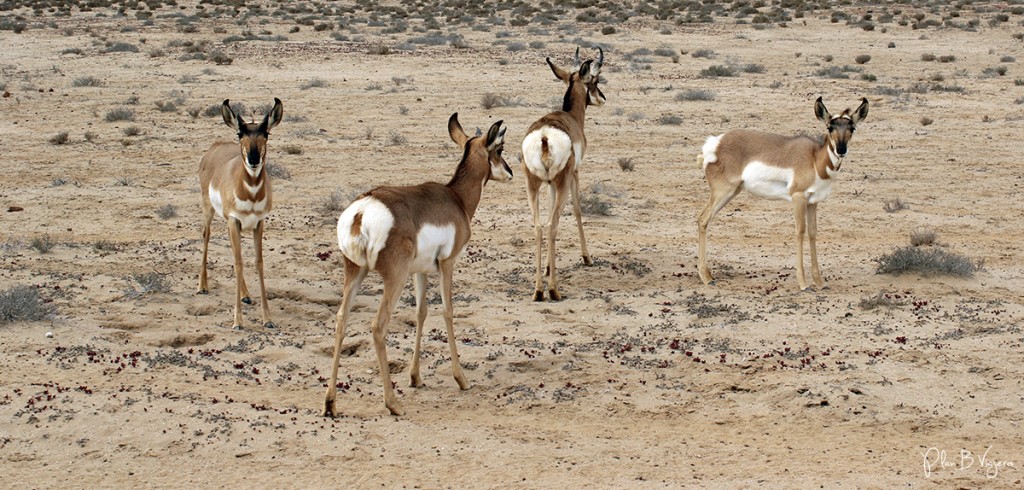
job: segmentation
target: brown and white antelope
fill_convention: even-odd
[[[581,64],[577,47],[572,70],[566,70],[554,65],[548,57],[547,63],[556,77],[567,85],[561,110],[552,112],[533,123],[529,128],[522,144],[522,153],[527,183],[527,194],[533,218],[536,242],[535,262],[536,266],[534,301],[544,301],[542,286],[542,258],[543,226],[540,219],[539,190],[542,184],[548,184],[551,191],[551,206],[548,224],[548,253],[547,268],[549,297],[554,301],[562,299],[557,286],[555,245],[558,222],[567,197],[571,194],[579,235],[583,264],[590,265],[592,261],[587,249],[583,228],[579,196],[579,169],[586,151],[587,141],[584,132],[585,112],[588,105],[600,106],[605,103],[605,97],[598,86],[603,60],[603,50],[599,48],[598,60],[587,60]]]
[[[453,325],[452,280],[455,263],[470,239],[472,219],[480,201],[483,187],[489,179],[504,182],[512,180],[512,171],[502,157],[505,130],[501,120],[492,125],[484,137],[467,137],[455,113],[449,118],[448,129],[451,139],[463,149],[463,156],[447,186],[432,182],[407,187],[379,187],[363,194],[342,213],[338,222],[338,241],[344,258],[345,276],[342,303],[336,317],[336,337],[329,384],[325,398],[323,416],[334,416],[340,353],[350,310],[362,282],[370,270],[378,271],[383,280],[383,296],[371,330],[384,390],[385,405],[393,415],[402,415],[403,411],[393,392],[385,343],[388,323],[409,275],[413,273],[417,308],[415,348],[411,370],[411,387],[423,386],[419,371],[421,340],[427,309],[426,299],[426,273],[440,272],[443,307],[452,364],[452,373],[461,390],[469,387],[460,365]]]
[[[253,230],[257,270],[261,292],[263,324],[267,328],[275,327],[270,318],[264,276],[262,245],[265,220],[272,208],[271,188],[266,167],[266,148],[270,130],[282,120],[283,103],[275,97],[273,107],[259,124],[245,122],[242,116],[231,109],[228,99],[223,102],[221,113],[225,124],[238,131],[238,142],[224,141],[215,142],[200,160],[199,173],[204,221],[202,237],[203,251],[198,290],[199,294],[207,294],[207,256],[211,223],[215,215],[226,219],[233,254],[236,283],[236,297],[234,313],[234,329],[240,329],[242,325],[241,303],[252,304],[243,276],[240,236],[242,230]]]
[[[792,201],[794,207],[796,226],[796,239],[797,279],[802,290],[808,288],[803,268],[803,242],[806,225],[814,284],[821,289],[825,284],[820,273],[816,247],[817,225],[817,205],[831,195],[833,179],[839,172],[856,125],[868,115],[868,100],[864,97],[859,107],[853,112],[848,109],[832,117],[819,96],[814,107],[815,116],[826,125],[827,131],[823,138],[816,140],[806,136],[787,136],[751,130],[732,130],[721,135],[708,137],[703,147],[703,169],[711,191],[709,202],[697,217],[699,249],[698,271],[705,285],[714,283],[706,262],[707,227],[712,218],[743,189],[761,198]]]

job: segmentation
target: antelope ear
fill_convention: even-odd
[[[451,139],[460,147],[464,147],[466,142],[469,138],[465,133],[458,120],[458,113],[453,113],[448,122],[448,129]]]
[[[271,111],[266,114],[260,128],[265,132],[269,132],[269,130],[273,128],[281,122],[283,114],[283,104],[278,98],[274,98],[275,103]]]
[[[506,129],[502,127],[503,121],[499,120],[491,126],[487,134],[486,145],[489,151],[494,149],[504,143],[504,138]]]
[[[556,77],[557,78],[562,81],[568,83],[571,74],[567,71],[554,65],[550,58],[546,58],[547,63]]]
[[[225,99],[221,107],[221,111],[222,117],[226,125],[236,130],[240,130],[242,121],[238,115],[234,113],[230,106],[229,99]]]
[[[831,116],[829,112],[825,106],[822,101],[822,97],[820,96],[816,101],[814,111],[817,119],[827,124],[831,121]]]
[[[854,124],[856,124],[867,117],[868,111],[869,102],[866,98],[862,98],[862,102],[856,110],[852,116],[852,120]]]
[[[597,73],[592,71],[593,65],[593,60],[586,60],[581,66],[579,70],[579,75],[581,80],[587,83],[589,82],[591,77],[595,76]]]

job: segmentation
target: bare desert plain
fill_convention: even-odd
[[[1019,2],[930,2],[678,1],[472,2],[83,1],[4,1],[0,13],[0,357],[0,487],[13,488],[91,487],[590,488],[1010,488],[1024,480],[1024,260],[1024,167],[1020,156],[1024,114],[1024,5]],[[455,332],[470,388],[461,392],[452,377],[436,275],[430,278],[421,388],[408,388],[416,319],[411,284],[398,302],[387,343],[403,417],[387,413],[369,330],[383,287],[372,273],[357,296],[341,362],[337,419],[321,416],[344,275],[335,227],[339,213],[358,194],[376,186],[448,181],[462,153],[449,138],[445,122],[455,111],[470,135],[504,119],[513,181],[486,184],[469,243],[455,271]],[[700,157],[705,138],[737,127],[818,136],[826,131],[813,112],[819,95],[834,115],[870,100],[828,201],[820,205],[818,247],[827,288],[798,289],[792,204],[740,194],[710,225],[709,262],[718,282],[705,286],[697,274],[696,216],[709,198]],[[275,197],[265,239],[267,286],[274,329],[263,328],[258,304],[244,306],[244,329],[232,330],[233,262],[224,220],[214,221],[207,295],[196,295],[201,250],[198,160],[214,140],[235,138],[217,108],[227,98],[247,117],[262,118],[277,96],[284,104],[284,121],[271,132],[267,153]],[[588,149],[579,176],[592,266],[583,266],[574,221],[567,206],[558,239],[562,302],[533,302],[534,241],[519,148],[529,124],[560,105],[565,88],[544,62],[569,65],[575,48],[590,58],[605,50],[601,86],[608,103],[587,110]],[[926,272],[879,272],[900,251],[946,253],[958,268],[924,264]],[[243,236],[247,282],[258,299],[251,235]]]

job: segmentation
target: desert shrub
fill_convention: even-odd
[[[208,60],[212,61],[218,65],[230,65],[233,61],[233,59],[221,50],[213,50],[209,55]]]
[[[131,126],[125,127],[122,131],[124,135],[129,137],[141,135],[143,130],[137,126]]]
[[[708,49],[700,49],[692,51],[691,55],[694,58],[703,58],[710,59],[715,57],[715,53],[714,50]]]
[[[102,81],[96,77],[88,76],[83,77],[79,77],[73,80],[72,85],[74,87],[95,87],[102,86]]]
[[[319,78],[315,77],[302,84],[300,87],[301,90],[307,90],[311,88],[325,88],[330,86],[328,82]]]
[[[921,55],[921,59],[922,61],[931,62],[936,60],[938,58],[933,54],[929,53],[925,53]]]
[[[105,121],[109,122],[126,121],[135,121],[135,111],[132,109],[121,107],[122,108],[113,109],[107,112],[104,117]]]
[[[269,176],[276,179],[289,180],[291,179],[291,175],[289,170],[284,166],[280,164],[272,162],[268,162],[266,167],[266,171]],[[301,154],[301,147],[300,152]]]
[[[615,27],[611,26],[606,26],[601,29],[601,33],[604,35],[610,35],[615,33],[616,31]]]
[[[919,121],[922,126],[927,126],[932,124],[933,123],[933,119],[929,117],[925,116],[923,116]]]
[[[882,307],[892,309],[898,306],[906,305],[906,301],[899,295],[894,294],[884,291],[880,291],[875,295],[862,298],[859,303],[859,307],[864,310],[873,310]]]
[[[395,130],[390,130],[388,135],[387,142],[387,146],[400,146],[405,145],[408,141],[407,137],[403,135],[399,132]]]
[[[888,213],[892,213],[908,209],[910,208],[909,204],[905,203],[902,199],[897,197],[897,198],[890,200],[886,200],[882,208]]]
[[[911,245],[898,248],[890,253],[881,256],[873,260],[878,264],[877,272],[884,274],[918,273],[926,276],[939,275],[948,275],[964,277],[969,277],[982,268],[983,264],[963,255],[948,251],[939,247],[916,247]]]
[[[177,207],[173,204],[168,203],[161,207],[156,210],[156,215],[161,219],[165,220],[178,216]]]
[[[170,112],[176,112],[178,108],[174,101],[159,101],[155,103],[158,110],[165,113]]]
[[[860,54],[862,55],[857,55],[854,60],[857,64],[864,64],[870,61],[871,60],[871,56],[866,54]]]
[[[17,285],[8,289],[0,291],[0,325],[17,321],[35,321],[42,320],[52,315],[55,310],[54,306],[41,296],[37,288],[23,285]]]
[[[715,93],[709,90],[689,89],[678,93],[674,96],[674,100],[679,101],[713,101],[715,98]]]
[[[506,47],[507,51],[516,52],[525,50],[527,46],[525,43],[517,41],[508,43]]]
[[[840,67],[836,66],[832,66],[825,68],[823,68],[817,71],[817,76],[825,78],[836,79],[848,79],[849,75]]]
[[[635,165],[632,158],[626,157],[620,157],[618,160],[618,165],[622,171],[630,171],[630,172],[635,170]]]
[[[943,55],[938,58],[939,63],[950,63],[955,61],[957,56],[953,55]]]
[[[753,73],[758,74],[763,73],[767,70],[763,65],[754,63],[748,63],[750,64],[745,64],[740,67],[740,70],[745,73]]]
[[[580,198],[580,203],[581,211],[584,215],[595,216],[610,216],[612,207],[611,203],[603,199],[599,194],[591,192]]]
[[[110,52],[130,52],[135,53],[139,52],[139,48],[133,44],[121,42],[116,42],[118,43],[113,43],[106,47],[105,51],[109,53]]]
[[[48,140],[51,144],[58,145],[62,145],[68,143],[70,140],[68,131],[63,131],[58,133],[53,136]]]
[[[79,48],[75,47],[70,47],[72,48],[66,48],[64,49],[59,53],[63,55],[66,54],[82,55],[83,51]]]
[[[149,293],[163,293],[170,292],[171,288],[170,284],[163,275],[156,272],[150,272],[146,273],[137,273],[125,278],[126,285],[123,291],[124,296],[129,299],[133,299],[138,298]]]
[[[1012,63],[1016,61],[1015,56],[1005,55],[1000,58],[1000,62],[1007,63]]]
[[[876,76],[872,74],[863,73],[860,75],[860,79],[866,81],[870,82],[874,82],[877,81],[877,76]]]
[[[350,203],[354,201],[355,195],[350,193],[346,193],[338,187],[322,200],[319,208],[323,214],[337,214],[347,208]]]
[[[371,45],[367,49],[367,54],[376,55],[387,55],[391,53],[391,49],[386,45],[382,43],[376,43]]]
[[[300,155],[303,153],[303,149],[297,145],[286,145],[280,148],[288,155]]]
[[[673,125],[677,126],[682,124],[683,120],[682,117],[670,114],[666,114],[659,117],[658,122],[663,125]]]
[[[700,77],[704,78],[727,77],[736,76],[736,70],[731,67],[723,65],[713,65],[700,71]]]
[[[912,246],[934,245],[936,243],[938,235],[935,231],[929,228],[921,228],[913,230],[910,236],[910,241]]]
[[[1008,69],[1006,66],[1000,66],[990,67],[983,69],[982,76],[986,77],[990,77],[1001,76],[1005,75]]]
[[[522,101],[518,99],[514,99],[510,96],[491,93],[485,93],[481,99],[481,106],[485,109],[491,109],[497,107],[505,107],[522,105]]]
[[[56,244],[54,240],[47,234],[42,235],[44,236],[33,238],[28,246],[42,254],[49,253]]]

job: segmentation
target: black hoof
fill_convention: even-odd
[[[208,294],[208,290],[206,289],[202,289],[196,292],[197,295],[204,295]]]
[[[545,301],[544,300],[544,293],[541,291],[535,291],[534,297],[534,301],[539,302]]]
[[[276,328],[276,325],[272,322],[269,321],[264,324],[264,326],[265,328],[272,329]]]
[[[590,256],[584,256],[582,257],[583,263],[584,265],[588,266],[593,265],[593,262]]]
[[[549,294],[551,301],[553,301],[557,302],[562,300],[562,296],[555,290],[551,290],[550,289]]]
[[[250,297],[246,296],[241,299],[242,302],[248,305],[254,304]]]
[[[235,330],[239,331],[243,329],[242,326],[238,325],[234,325],[232,328],[234,330]]]

